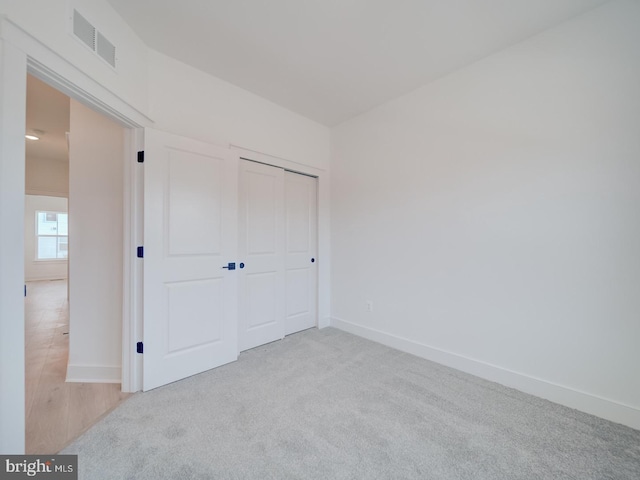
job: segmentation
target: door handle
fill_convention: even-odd
[[[221,267],[224,269],[232,270],[235,270],[236,266],[235,262],[231,262],[226,266]]]

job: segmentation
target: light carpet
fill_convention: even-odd
[[[60,453],[78,454],[80,480],[106,479],[342,479],[577,479],[640,479],[640,431],[616,424],[495,384],[349,334],[332,328],[309,330],[243,353],[238,361],[156,390],[133,396]]]

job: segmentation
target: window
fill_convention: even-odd
[[[59,212],[36,211],[36,235],[37,239],[36,260],[45,260],[66,259],[68,256],[68,214]]]

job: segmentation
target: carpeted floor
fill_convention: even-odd
[[[331,328],[320,331],[313,329],[244,353],[236,362],[150,392],[133,396],[61,453],[79,455],[79,479],[323,479],[577,479],[640,479],[640,431],[602,420],[430,362]]]

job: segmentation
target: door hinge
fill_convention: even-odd
[[[138,246],[137,249],[137,257],[140,258],[144,258],[144,247],[142,246]]]
[[[137,154],[137,162],[139,163],[143,163],[144,161],[144,151],[138,151]]]
[[[143,342],[137,342],[136,346],[136,350],[138,354],[143,354]]]

